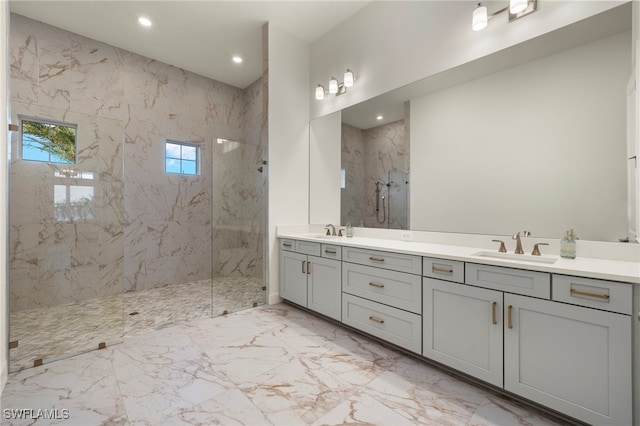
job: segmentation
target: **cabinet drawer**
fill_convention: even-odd
[[[494,289],[511,293],[526,295],[546,299],[550,299],[551,295],[550,274],[546,273],[516,269],[467,263],[465,267],[465,281],[467,284]]]
[[[290,239],[281,239],[280,242],[280,246],[282,250],[291,251],[295,251],[295,241]]]
[[[300,253],[317,256],[321,256],[321,245],[320,243],[304,241],[296,240],[295,243],[295,251]]]
[[[321,247],[321,256],[327,258],[338,259],[338,260],[342,258],[342,247],[337,245],[326,244],[322,244]]]
[[[423,276],[434,278],[461,283],[464,283],[464,262],[439,259],[434,258],[424,257],[423,260]]]
[[[381,251],[362,249],[350,247],[343,247],[343,261],[378,267],[387,269],[416,274],[421,274],[422,270],[422,260],[421,256],[410,255]]]
[[[421,316],[347,294],[343,294],[343,308],[342,313],[343,323],[399,346],[417,353],[421,353]]]
[[[631,315],[632,313],[632,284],[620,283],[595,279],[558,275],[553,274],[553,300],[583,306]]]
[[[355,264],[344,263],[342,273],[343,291],[347,293],[405,310],[421,315],[421,276]]]

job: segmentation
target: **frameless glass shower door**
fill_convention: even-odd
[[[123,123],[117,120],[12,102],[12,122],[21,124],[21,132],[13,132],[11,141],[9,235],[9,333],[10,339],[9,362],[11,372],[121,342],[123,338],[123,234],[124,221],[123,200]],[[70,136],[75,127],[75,142]]]

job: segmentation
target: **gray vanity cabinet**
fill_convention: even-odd
[[[499,387],[503,387],[503,293],[499,291],[438,280],[430,278],[423,278],[423,355],[427,357]]]
[[[341,320],[341,275],[340,247],[317,243],[294,240],[281,240],[280,277],[280,294],[282,298],[337,320]]]
[[[632,425],[632,377],[631,316],[622,314],[511,294],[505,294],[504,305],[505,328],[504,341],[505,348],[504,389],[588,423],[596,425]],[[587,297],[585,304],[592,303]],[[577,298],[573,303],[582,302]],[[596,283],[604,281],[590,280]]]

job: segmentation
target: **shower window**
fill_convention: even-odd
[[[68,164],[74,164],[76,161],[76,145],[77,125],[34,118],[20,118],[21,130],[21,151],[23,160]]]
[[[199,174],[199,169],[200,147],[196,145],[181,142],[171,141],[166,141],[165,146],[165,171],[169,173],[189,175],[195,175]]]

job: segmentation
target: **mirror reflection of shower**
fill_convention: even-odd
[[[383,181],[377,181],[375,184],[376,188],[375,190],[376,194],[375,203],[376,219],[379,224],[383,224],[386,222],[387,218],[386,210],[385,195],[381,195],[381,186],[387,186],[387,196],[388,194],[388,190],[392,183],[393,182],[386,183]],[[382,217],[380,217],[380,212],[382,212]],[[380,208],[380,204],[382,204],[382,208]]]

